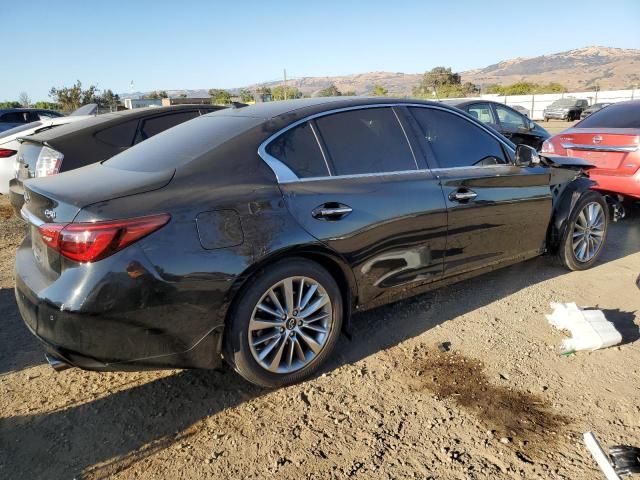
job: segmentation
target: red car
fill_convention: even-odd
[[[613,104],[597,111],[568,129],[550,138],[543,143],[541,152],[583,158],[597,167],[588,171],[589,175],[597,184],[596,189],[605,193],[616,193],[636,200],[640,200],[640,100],[633,100]]]

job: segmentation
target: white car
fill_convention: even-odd
[[[15,127],[6,131],[0,132],[0,194],[5,195],[9,194],[9,181],[16,176],[16,158],[20,143],[18,139],[61,125],[83,120],[95,116],[97,109],[97,105],[91,104],[79,108],[68,116],[44,119]]]

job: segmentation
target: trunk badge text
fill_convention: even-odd
[[[45,217],[52,220],[56,218],[56,212],[53,210],[49,209],[45,209],[43,213]]]

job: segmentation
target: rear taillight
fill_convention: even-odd
[[[17,152],[16,150],[0,148],[0,158],[7,158],[12,156],[16,154]]]
[[[40,151],[36,163],[34,175],[36,177],[42,177],[54,175],[58,173],[63,159],[63,154],[49,147],[44,146]]]
[[[95,262],[111,255],[164,226],[171,219],[169,214],[158,215],[129,219],[90,223],[50,224],[43,224],[38,229],[44,243],[65,257],[78,262]]]
[[[555,149],[552,142],[548,139],[543,142],[541,149],[541,153],[554,153]]]

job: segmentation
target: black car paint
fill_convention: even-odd
[[[508,138],[516,145],[521,144],[529,145],[537,150],[540,150],[544,141],[552,136],[551,134],[538,124],[521,113],[501,103],[484,100],[475,100],[471,101],[462,101],[444,102],[468,113],[470,107],[480,104],[486,104],[490,106],[493,116],[497,122],[496,124],[486,124]],[[496,110],[497,105],[508,110],[522,118],[525,125],[531,125],[534,127],[529,129],[513,128],[506,124],[501,123]]]
[[[209,113],[225,108],[217,105],[194,105],[187,104],[165,107],[151,107],[104,114],[85,120],[68,124],[23,138],[18,140],[39,146],[47,146],[62,153],[64,157],[61,165],[60,172],[65,172],[94,163],[103,161],[119,153],[144,140],[138,138],[144,121],[162,116],[193,112],[197,115]],[[29,177],[30,166],[19,162],[18,166],[20,170],[18,177],[10,181],[10,201],[18,215],[23,203],[23,180]],[[128,134],[129,141],[126,146],[109,143],[101,139],[99,135],[104,131],[130,123],[134,125]]]
[[[220,343],[237,294],[251,277],[278,259],[299,256],[315,260],[332,273],[345,295],[345,313],[390,302],[519,261],[554,247],[546,243],[566,219],[573,191],[587,191],[591,184],[574,170],[547,166],[516,167],[512,165],[478,168],[461,176],[462,170],[426,169],[428,159],[415,150],[422,169],[411,174],[400,173],[279,183],[274,173],[256,153],[263,141],[293,122],[334,109],[379,104],[436,106],[426,102],[407,102],[395,99],[328,99],[267,105],[241,112],[220,112],[208,115],[158,135],[156,143],[180,134],[179,143],[190,137],[185,132],[219,115],[244,116],[247,129],[211,150],[193,147],[194,159],[162,172],[129,171],[98,164],[55,176],[27,181],[29,199],[24,212],[43,222],[49,222],[43,210],[55,211],[57,222],[86,222],[169,212],[172,220],[162,229],[115,254],[90,265],[79,264],[58,255],[49,256],[48,265],[39,265],[32,251],[32,235],[28,235],[16,256],[16,295],[23,319],[51,354],[73,365],[96,370],[153,367],[214,367],[219,362]],[[354,212],[337,221],[318,221],[310,216],[315,208],[330,201],[351,206]],[[480,192],[478,200],[453,205],[446,192],[469,186]],[[558,177],[574,187],[553,197],[549,183]],[[206,146],[207,138],[191,138],[192,142]],[[234,226],[230,232],[221,225],[230,219]],[[126,153],[136,155],[136,146]]]

